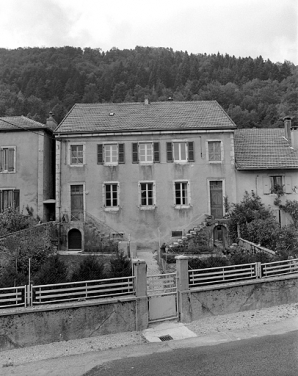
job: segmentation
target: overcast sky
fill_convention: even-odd
[[[12,49],[19,47],[28,47],[69,46],[101,48],[104,52],[114,47],[132,49],[137,46],[167,47],[192,53],[226,53],[240,57],[250,56],[254,58],[261,55],[265,59],[269,59],[274,62],[282,62],[288,60],[298,65],[297,43],[297,18],[298,0],[103,0],[0,0],[0,47]]]

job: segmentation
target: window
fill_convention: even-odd
[[[15,161],[16,153],[16,149],[17,148],[8,146],[9,147],[1,147],[0,150],[0,172],[3,173],[11,173],[15,172]]]
[[[183,141],[185,142],[167,142],[167,162],[189,162],[194,161],[194,143],[192,142],[187,142]]]
[[[83,144],[71,144],[70,147],[70,165],[74,165],[75,166],[84,164],[85,156],[85,145]]]
[[[190,190],[189,188],[190,186],[188,181],[181,181],[177,182],[174,182],[174,194],[175,206],[179,208],[182,207],[189,207],[190,205]]]
[[[119,183],[117,182],[109,182],[103,184],[104,204],[105,208],[108,209],[119,209]]]
[[[160,162],[159,151],[159,143],[157,142],[150,142],[146,143],[141,142],[143,143],[133,143],[132,146],[132,163],[148,164],[149,163],[158,163]]]
[[[112,144],[98,144],[97,147],[97,163],[99,164],[112,165],[116,165],[119,163],[125,163],[125,151],[124,144],[121,144],[116,143]]]
[[[208,141],[208,158],[209,162],[221,162],[222,160],[223,153],[222,150],[222,142],[220,141]]]
[[[283,177],[281,176],[272,176],[270,177],[271,189],[271,193],[282,194],[283,194],[284,190],[283,189],[284,185],[283,184]]]
[[[84,219],[84,187],[81,183],[80,185],[72,185],[70,186],[71,204],[71,221],[83,221]]]
[[[20,190],[12,189],[3,189],[5,190],[0,190],[0,212],[1,212],[8,208],[13,208],[17,210],[19,210],[20,202],[19,204],[20,196]]]
[[[140,182],[139,185],[139,204],[141,209],[154,209],[156,204],[155,182]]]

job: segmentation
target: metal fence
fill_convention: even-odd
[[[267,277],[282,275],[296,273],[298,273],[298,259],[289,259],[291,260],[275,261],[277,262],[262,263],[261,266],[262,277],[266,278]]]
[[[176,272],[172,273],[168,273],[155,275],[148,275],[147,278],[147,292],[149,296],[156,295],[163,295],[172,293],[177,291],[176,274]]]
[[[32,285],[30,291],[30,300],[32,305],[50,304],[62,302],[81,301],[92,299],[105,298],[117,296],[130,295],[135,293],[134,282],[135,277],[132,276],[128,277],[123,277],[117,278],[75,282],[59,284],[45,285]]]
[[[258,263],[249,263],[251,264],[246,264],[229,266],[219,267],[200,269],[189,270],[189,286],[192,287],[208,285],[235,281],[251,279],[255,279],[259,276],[259,272]]]
[[[26,286],[20,286],[16,287],[6,288],[1,288],[0,291],[0,308],[8,308],[17,307],[21,306],[26,307],[26,293],[27,289]]]

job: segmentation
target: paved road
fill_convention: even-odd
[[[168,352],[161,352],[145,356],[118,360],[103,364],[96,367],[83,375],[86,376],[135,376],[236,376],[298,376],[298,330],[281,335],[269,336],[226,343],[220,345],[178,349]]]

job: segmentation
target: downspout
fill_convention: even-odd
[[[61,239],[61,141],[56,139],[56,188],[56,222],[57,220],[59,225],[58,230],[58,250],[60,249]]]
[[[258,195],[258,179],[259,175],[256,175],[255,181],[256,189],[256,195]]]

